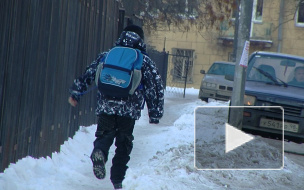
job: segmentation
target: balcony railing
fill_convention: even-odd
[[[264,22],[254,23],[253,21],[250,36],[251,45],[262,45],[265,47],[271,47],[272,45],[272,37],[273,23],[268,23]],[[220,27],[219,43],[226,45],[231,45],[233,44],[234,36],[234,25],[229,26],[226,22],[223,22]]]

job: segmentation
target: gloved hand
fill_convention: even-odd
[[[159,119],[154,118],[150,118],[149,121],[150,124],[158,124],[159,123]]]
[[[76,107],[78,103],[74,98],[70,97],[69,96],[68,102],[69,102],[71,106]]]

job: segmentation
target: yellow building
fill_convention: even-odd
[[[159,51],[164,50],[170,52],[167,79],[167,86],[183,87],[183,81],[187,70],[186,65],[188,58],[189,58],[187,87],[199,88],[203,75],[199,73],[202,69],[207,70],[214,61],[232,61],[234,26],[230,27],[223,22],[219,30],[206,30],[198,32],[193,32],[196,30],[191,30],[187,32],[181,32],[176,28],[172,27],[163,27],[147,37],[147,43]],[[301,4],[298,9],[295,1],[279,0],[254,0],[253,8],[252,21],[250,36],[250,53],[260,50],[285,53],[304,56],[304,3]]]

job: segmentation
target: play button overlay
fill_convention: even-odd
[[[251,135],[249,135],[238,129],[232,126],[227,123],[225,125],[225,153],[227,153],[250,141],[254,139],[255,138]]]
[[[217,106],[216,107],[217,102],[209,102],[215,106],[203,106],[195,108],[194,117],[194,167],[198,170],[279,170],[283,168],[284,164],[284,160],[283,141],[272,139],[250,134],[228,124],[228,115],[230,106]],[[270,109],[274,111],[275,107]],[[253,105],[251,109],[255,109]]]

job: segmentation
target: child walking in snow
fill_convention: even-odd
[[[94,148],[91,155],[91,159],[93,163],[93,172],[98,179],[104,179],[106,174],[105,165],[108,159],[109,150],[115,139],[115,145],[116,147],[115,154],[112,160],[111,174],[110,179],[115,189],[121,189],[124,178],[128,167],[127,164],[130,159],[130,154],[133,147],[133,132],[135,121],[140,118],[142,105],[146,102],[149,116],[149,123],[157,124],[163,115],[164,99],[164,92],[163,83],[155,64],[145,53],[146,47],[144,40],[144,33],[141,27],[134,25],[130,25],[124,29],[115,45],[137,49],[143,52],[143,63],[141,69],[142,76],[141,83],[142,88],[137,88],[134,93],[126,98],[119,98],[106,96],[100,91],[97,92],[97,104],[96,113],[98,117],[97,130],[95,134],[96,138],[94,142]],[[70,91],[70,95],[68,102],[73,106],[77,105],[82,95],[95,80],[96,70],[102,57],[106,56],[107,52],[103,52],[87,67],[83,75],[75,79]]]

